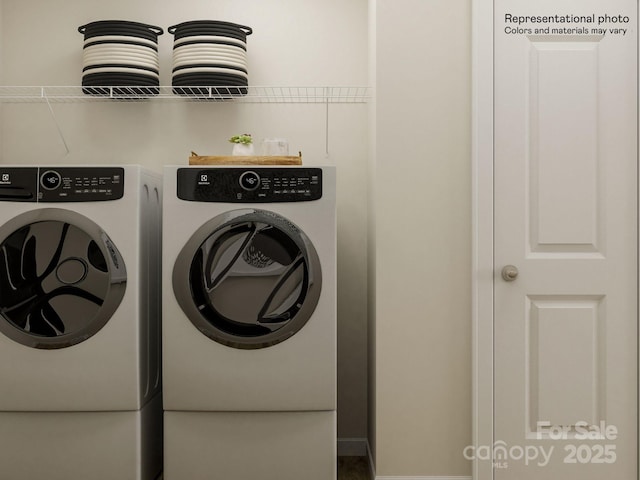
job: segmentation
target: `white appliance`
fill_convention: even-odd
[[[159,275],[160,271],[161,177],[136,166],[84,166],[38,167],[0,166],[0,392],[0,480],[109,480],[116,479],[149,480],[157,477],[161,470],[162,432]]]
[[[163,389],[165,418],[164,480],[223,478],[227,480],[258,478],[265,480],[330,480],[336,476],[336,227],[335,167],[171,167],[165,167],[163,214]]]

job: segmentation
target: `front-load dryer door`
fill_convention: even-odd
[[[101,228],[89,219],[75,212],[54,208],[44,208],[23,213],[0,227],[0,332],[26,346],[47,349],[63,348],[82,342],[100,330],[114,313],[123,298],[126,286],[126,269],[122,258],[115,245]]]
[[[190,239],[177,257],[173,272],[173,286],[177,301],[193,325],[210,338],[222,344],[239,349],[255,349],[267,347],[283,342],[302,329],[311,316],[319,299],[321,287],[321,271],[319,259],[315,249],[304,232],[286,218],[270,211],[253,209],[239,209],[222,214],[205,223]]]

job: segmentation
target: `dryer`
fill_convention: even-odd
[[[165,480],[203,478],[296,480],[300,478],[324,480],[336,477],[336,242],[335,167],[165,167],[163,221],[163,390],[165,414]]]
[[[137,166],[76,166],[44,167],[0,166],[0,391],[0,480],[30,480],[37,478],[72,480],[123,478],[149,480],[157,477],[161,468],[161,446],[160,301],[161,177]]]

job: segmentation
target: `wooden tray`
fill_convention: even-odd
[[[302,155],[300,152],[299,156],[201,156],[193,154],[189,157],[189,165],[302,165]]]

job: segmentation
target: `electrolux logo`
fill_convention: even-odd
[[[211,182],[207,173],[200,173],[198,177],[198,185],[201,186],[211,185]]]
[[[1,173],[0,176],[0,184],[5,184],[3,185],[11,184],[10,174],[8,173]]]

